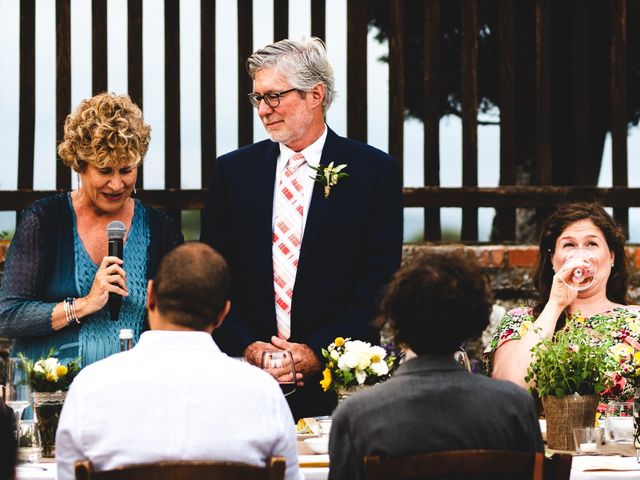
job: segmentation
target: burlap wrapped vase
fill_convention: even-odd
[[[578,427],[585,427],[594,426],[597,408],[600,398],[596,395],[583,395],[573,394],[561,398],[550,396],[546,396],[542,398],[546,420],[547,427],[547,444],[548,448],[556,450],[575,450],[572,429]]]

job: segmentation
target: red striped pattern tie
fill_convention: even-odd
[[[294,154],[289,160],[283,174],[276,194],[275,215],[272,250],[274,281],[274,288],[278,336],[284,339],[289,339],[291,334],[290,316],[293,293],[302,237],[302,224],[304,208],[304,196],[302,180],[304,173],[301,167],[307,162],[302,154]]]

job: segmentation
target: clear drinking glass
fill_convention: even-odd
[[[262,355],[261,364],[261,369],[268,371],[279,383],[284,395],[287,396],[295,392],[296,386],[296,375],[295,366],[292,355],[290,351],[279,350],[277,351],[264,351]]]
[[[31,402],[31,390],[27,371],[24,364],[20,358],[9,358],[7,363],[6,384],[3,388],[4,403],[11,408],[15,414],[16,424],[16,436],[17,440],[20,430],[20,421],[24,410]]]
[[[17,459],[19,463],[36,463],[40,462],[42,455],[41,445],[39,431],[38,427],[35,421],[31,420],[22,420],[19,429],[18,444]]]
[[[612,401],[607,404],[605,416],[605,439],[608,444],[632,444],[634,432],[633,409],[633,402],[618,402]]]
[[[593,283],[597,274],[597,263],[594,255],[590,250],[577,249],[568,253],[564,259],[563,268],[566,266],[571,266],[571,275],[567,278],[562,278],[565,285],[572,290],[581,291],[588,289]]]

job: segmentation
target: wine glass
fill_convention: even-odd
[[[296,391],[296,375],[295,366],[291,352],[283,350],[275,351],[264,351],[261,360],[261,368],[271,374],[278,382],[285,397]]]
[[[564,260],[563,266],[569,266],[571,270],[571,275],[567,278],[562,279],[566,286],[571,289],[577,291],[583,291],[589,288],[593,283],[596,277],[597,271],[597,263],[594,254],[588,250],[579,249],[571,251],[567,254]]]
[[[5,404],[12,409],[15,415],[16,423],[16,436],[17,440],[20,430],[20,421],[23,411],[31,403],[31,390],[29,382],[28,373],[22,360],[18,358],[9,358],[7,364],[6,384],[3,388]]]

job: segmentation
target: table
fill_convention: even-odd
[[[573,460],[573,466],[571,471],[570,480],[638,480],[640,477],[640,463],[637,463],[635,457],[599,456],[576,456]],[[37,464],[19,466],[17,470],[16,480],[55,480],[55,463],[39,463]],[[329,469],[328,467],[302,467],[301,470],[304,475],[306,480],[327,480]],[[581,469],[590,465],[597,466],[598,462],[606,466],[607,464],[612,468],[634,468],[635,470],[614,471],[610,470],[584,471]]]

